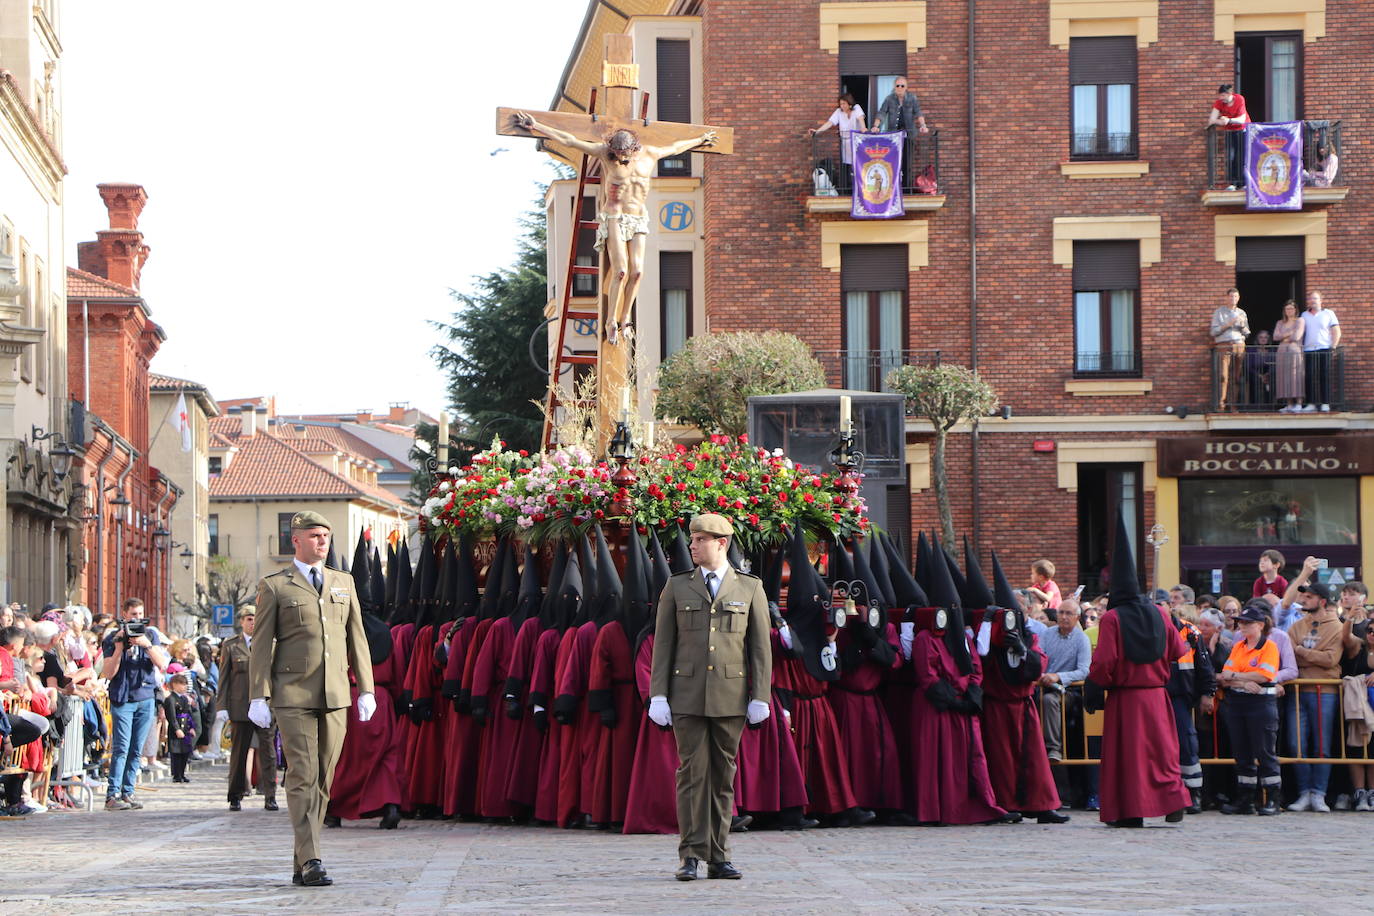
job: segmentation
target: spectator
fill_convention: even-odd
[[[1060,589],[1053,579],[1056,569],[1054,564],[1049,559],[1038,559],[1031,566],[1032,587],[1038,589],[1047,596],[1047,607],[1049,611],[1056,611],[1063,599]]]
[[[1190,622],[1196,623],[1196,614],[1204,610],[1214,608],[1217,600],[1215,596],[1209,594],[1205,594],[1197,597],[1192,610],[1192,615],[1187,618]]]
[[[1348,665],[1343,669],[1347,676],[1364,677],[1367,688],[1374,688],[1374,626],[1369,626],[1369,620],[1357,623],[1360,641],[1354,653],[1348,659]],[[1348,765],[1354,794],[1354,811],[1374,811],[1374,763],[1355,762]],[[1374,760],[1374,734],[1365,747],[1347,747],[1347,756],[1356,758],[1363,757],[1367,760]]]
[[[156,720],[154,696],[158,673],[167,667],[169,659],[155,632],[149,634],[138,624],[144,624],[142,600],[135,598],[125,600],[122,611],[126,624],[106,638],[102,648],[102,677],[108,680],[112,723],[111,748],[106,804],[106,810],[124,810],[143,807],[134,794],[141,761],[140,755],[148,735]]]
[[[1289,582],[1279,573],[1286,562],[1282,553],[1275,549],[1263,550],[1258,561],[1258,569],[1260,574],[1253,583],[1252,590],[1252,597],[1259,598],[1267,594],[1281,596],[1287,591]]]
[[[1244,148],[1245,126],[1250,120],[1246,109],[1244,97],[1233,91],[1232,84],[1225,83],[1219,86],[1216,99],[1209,113],[1208,127],[1217,126],[1222,133],[1226,147],[1226,170],[1228,185],[1227,190],[1235,190],[1245,187]]]
[[[1312,171],[1304,169],[1303,175],[1306,183],[1315,187],[1329,187],[1333,184],[1339,168],[1339,156],[1325,143],[1319,141],[1315,148],[1315,164],[1318,170]]]
[[[1322,294],[1316,290],[1308,292],[1307,299],[1308,309],[1304,316],[1303,354],[1306,376],[1305,381],[1308,403],[1300,409],[1306,413],[1318,411],[1329,412],[1331,396],[1331,360],[1333,351],[1339,346],[1342,333],[1338,319],[1332,310],[1324,308]]]
[[[104,612],[94,615],[91,625],[92,629],[102,634],[102,641],[105,630],[114,624],[113,616]]]
[[[808,130],[808,135],[813,136],[834,126],[838,132],[843,167],[843,171],[838,184],[842,187],[852,187],[852,144],[851,139],[854,132],[864,132],[866,128],[865,115],[862,107],[857,104],[852,94],[844,93],[838,97],[838,105],[834,112],[818,126]]]
[[[1245,385],[1239,402],[1240,406],[1261,407],[1271,405],[1274,399],[1273,386],[1275,363],[1275,354],[1272,348],[1270,331],[1262,329],[1255,333],[1254,346],[1247,349],[1243,357]]]
[[[1201,796],[1203,773],[1199,760],[1199,745],[1194,712],[1200,708],[1207,713],[1213,712],[1213,696],[1216,691],[1215,675],[1207,648],[1194,621],[1198,618],[1196,609],[1186,605],[1170,617],[1188,649],[1183,656],[1170,663],[1171,670],[1166,689],[1170,698],[1175,726],[1178,735],[1180,771],[1192,803],[1185,809],[1186,813],[1196,814],[1201,812]]]
[[[1233,641],[1231,634],[1227,632],[1223,615],[1219,609],[1211,609],[1199,613],[1197,624],[1201,640],[1206,649],[1215,674],[1219,674],[1230,654]],[[1229,602],[1236,602],[1236,615],[1240,611],[1237,599],[1225,595],[1220,601],[1225,605]]]
[[[1232,650],[1233,634],[1227,630],[1226,619],[1220,609],[1210,609],[1199,613],[1197,623],[1200,639],[1211,665],[1213,679],[1219,676]],[[1212,704],[1200,704],[1197,728],[1200,757],[1215,758],[1229,756],[1229,749],[1223,729],[1218,728],[1220,713],[1214,700]],[[1219,790],[1229,781],[1232,767],[1219,765],[1204,765],[1203,770],[1203,786],[1201,796],[1201,807],[1205,810],[1215,807]],[[1232,596],[1223,596],[1219,601],[1219,607],[1224,607],[1236,614],[1240,612],[1239,602]]]
[[[1045,672],[1039,680],[1042,691],[1042,719],[1048,757],[1052,761],[1063,760],[1063,697],[1069,685],[1082,681],[1087,675],[1091,660],[1091,647],[1087,636],[1080,628],[1080,609],[1076,602],[1065,599],[1056,612],[1057,627],[1040,636],[1041,646],[1047,657]]]
[[[1289,299],[1284,303],[1281,320],[1274,327],[1273,338],[1277,343],[1275,382],[1275,397],[1286,404],[1278,412],[1285,413],[1301,412],[1305,386],[1303,349],[1306,323],[1304,318],[1299,315],[1295,300]]]
[[[1236,629],[1235,620],[1241,610],[1240,600],[1232,596],[1227,595],[1220,598],[1216,609],[1220,614],[1224,630],[1228,632]],[[1217,664],[1224,664],[1224,656]]]
[[[1334,586],[1321,583],[1306,583],[1306,577],[1316,568],[1305,563],[1303,573],[1299,575],[1297,589],[1302,596],[1303,618],[1290,621],[1288,631],[1300,678],[1338,679],[1343,651],[1343,628],[1334,606],[1339,599]],[[1332,736],[1338,723],[1339,689],[1331,686],[1313,685],[1301,688],[1298,695],[1296,727],[1289,732],[1289,747],[1294,757],[1328,757],[1331,750]],[[1330,812],[1325,799],[1331,764],[1296,764],[1298,797],[1288,810]]]
[[[169,732],[168,745],[173,782],[189,783],[186,773],[187,762],[194,747],[199,721],[199,711],[189,694],[189,679],[185,673],[176,673],[169,680],[169,692],[163,704]]]
[[[1049,629],[1048,625],[1049,621],[1048,608],[1049,596],[1043,591],[1034,587],[1028,587],[1025,591],[1028,604],[1026,613],[1029,620],[1034,620]]]
[[[1169,591],[1168,602],[1171,609],[1176,609],[1185,604],[1194,604],[1195,600],[1195,591],[1190,587],[1183,584],[1179,584],[1172,587]]]
[[[913,129],[922,134],[929,134],[916,94],[908,91],[908,78],[900,75],[895,81],[893,91],[883,100],[870,132],[906,130],[909,134]]]
[[[69,629],[64,637],[69,657],[77,664],[83,667],[93,667],[95,656],[88,653],[85,635],[91,624],[90,610],[81,605],[70,605],[63,611],[62,618]]]
[[[1262,604],[1251,603],[1238,618],[1242,638],[1235,643],[1219,679],[1227,692],[1225,700],[1228,730],[1236,761],[1237,799],[1221,807],[1222,814],[1255,814],[1256,793],[1262,790],[1265,796],[1257,813],[1269,815],[1279,814],[1280,773],[1276,750],[1278,725],[1276,681],[1280,662],[1277,646],[1267,637],[1270,625]]]
[[[1250,333],[1247,313],[1239,307],[1240,293],[1234,286],[1227,290],[1223,303],[1214,312],[1211,320],[1210,331],[1214,345],[1218,384],[1217,397],[1217,409],[1223,411],[1235,405],[1235,388],[1239,385],[1245,348],[1245,341]]]

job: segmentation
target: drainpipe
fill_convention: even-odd
[[[96,526],[97,530],[96,547],[96,571],[95,594],[93,605],[96,613],[104,611],[103,602],[104,536],[105,525],[104,516],[105,499],[104,478],[104,466],[115,454],[115,442],[111,433],[102,425],[97,425],[94,430],[105,433],[110,440],[108,453],[97,463],[96,474]]]
[[[968,222],[970,273],[969,319],[970,323],[970,368],[976,372],[979,366],[978,299],[976,137],[975,103],[976,77],[976,0],[967,0],[967,35],[966,114],[968,126],[968,155],[969,211]],[[971,430],[972,520],[975,550],[978,546],[981,519],[980,504],[981,483],[979,458],[980,418],[974,417]]]
[[[117,444],[129,455],[129,463],[119,476],[114,486],[117,492],[123,494],[123,489],[128,477],[132,472],[139,453],[133,446],[117,434],[107,428]],[[116,576],[115,589],[117,598],[122,593],[123,581],[122,575],[124,514],[122,511],[117,529]]]

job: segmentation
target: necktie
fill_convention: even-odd
[[[713,600],[717,593],[717,589],[716,574],[713,572],[707,572],[705,575],[705,582]]]
[[[310,573],[311,582],[317,593],[322,593],[322,581],[319,570],[312,567]]]

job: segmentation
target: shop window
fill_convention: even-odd
[[[906,245],[844,245],[841,249],[841,286],[843,301],[843,387],[863,391],[883,391],[887,373],[903,365],[906,346],[908,266]]]
[[[1132,37],[1071,38],[1069,70],[1071,97],[1071,158],[1080,160],[1105,159],[1128,159],[1137,157],[1136,120],[1137,60],[1136,40]]]
[[[1073,246],[1073,270],[1075,357],[1074,372],[1076,376],[1101,376],[1139,377],[1141,370],[1139,339],[1139,242],[1134,240],[1074,241]]]
[[[1358,485],[1354,478],[1317,478],[1186,478],[1179,481],[1181,543],[1186,547],[1254,546],[1257,550],[1266,547],[1337,545],[1358,546]]]

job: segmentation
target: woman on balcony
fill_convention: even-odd
[[[844,93],[838,97],[838,106],[830,116],[817,127],[808,130],[808,136],[813,136],[834,126],[838,131],[843,167],[836,186],[843,188],[851,188],[852,161],[851,134],[856,131],[861,133],[866,131],[865,115],[863,109],[856,103],[852,94]]]
[[[1277,343],[1275,397],[1286,404],[1278,412],[1287,413],[1299,413],[1304,397],[1304,371],[1303,343],[1305,331],[1305,321],[1298,312],[1295,301],[1291,299],[1283,305],[1282,318],[1276,325],[1273,334],[1273,340]]]

